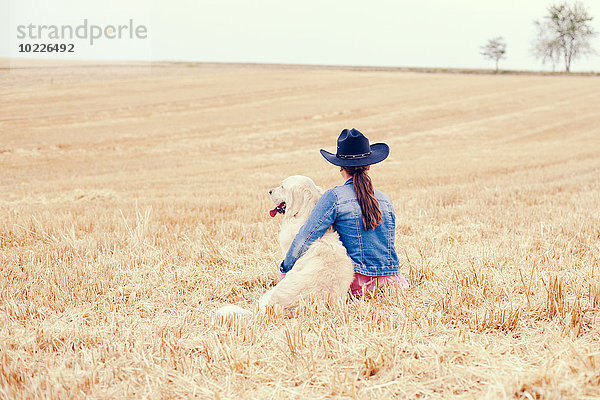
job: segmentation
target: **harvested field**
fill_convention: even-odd
[[[600,397],[600,80],[599,76],[472,75],[250,65],[166,64],[63,67],[0,70],[0,398],[324,398],[596,398]],[[325,189],[342,183],[338,170],[320,157],[319,148],[333,149],[340,130],[353,127],[392,147],[389,159],[371,168],[373,183],[394,200],[397,221],[396,248],[412,288],[404,292],[392,289],[337,306],[308,303],[290,317],[271,314],[244,322],[212,320],[214,310],[225,303],[251,307],[261,294],[277,282],[279,219],[267,216],[272,205],[266,191],[293,173],[307,175]]]

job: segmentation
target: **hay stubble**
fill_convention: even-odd
[[[337,396],[372,398],[400,396],[572,398],[599,397],[600,217],[600,116],[600,81],[594,77],[486,76],[294,69],[253,66],[189,66],[164,64],[138,75],[135,68],[24,70],[0,74],[0,168],[0,396],[5,397],[134,397],[295,398]],[[326,188],[341,183],[337,171],[318,156],[319,147],[332,148],[338,131],[352,126],[391,146],[391,158],[372,168],[373,182],[393,199],[397,213],[397,248],[412,288],[405,292],[394,289],[338,305],[305,303],[291,318],[272,313],[243,322],[212,319],[213,310],[227,303],[251,308],[259,296],[276,282],[278,220],[269,218],[267,190],[286,176],[301,172]]]

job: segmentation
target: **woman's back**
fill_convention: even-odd
[[[371,276],[378,276],[396,274],[399,270],[399,261],[394,247],[395,235],[395,218],[393,205],[391,199],[379,190],[373,191],[381,213],[381,221],[374,229],[364,230],[362,213],[351,179],[343,185],[331,189],[336,199],[337,216],[334,221],[333,226],[340,236],[342,242],[354,264],[355,272]]]

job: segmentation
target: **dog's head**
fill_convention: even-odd
[[[300,214],[304,214],[308,215],[316,203],[323,192],[323,190],[314,183],[310,178],[299,175],[294,175],[285,179],[280,186],[269,190],[270,197],[276,205],[274,209],[270,211],[270,215],[274,217],[278,213],[284,213],[288,217],[295,217]]]

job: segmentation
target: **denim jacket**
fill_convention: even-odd
[[[378,276],[399,274],[399,260],[394,246],[395,236],[395,216],[392,201],[388,196],[375,189],[375,196],[379,204],[382,220],[374,230],[365,231],[363,226],[361,209],[350,178],[344,185],[335,187],[325,192],[318,201],[293,241],[280,268],[281,272],[285,273],[292,269],[293,265],[305,252],[314,241],[322,236],[331,225],[337,231],[344,246],[354,265],[354,272],[369,276]]]

